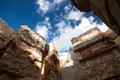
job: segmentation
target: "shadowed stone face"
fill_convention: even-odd
[[[92,10],[90,10],[89,1],[87,0],[71,0],[71,4],[76,6],[77,8],[83,12],[88,12]]]

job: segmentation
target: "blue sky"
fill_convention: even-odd
[[[96,16],[91,12],[89,13],[85,13],[81,12],[71,5],[69,0],[0,0],[0,18],[1,18],[7,22],[13,29],[18,30],[21,24],[22,25],[26,25],[30,27],[31,29],[35,31],[41,35],[46,39],[47,43],[54,43],[59,52],[63,52],[68,51],[71,46],[72,46],[71,39],[83,33],[92,28],[97,27],[103,32],[104,32],[108,29],[106,25]]]

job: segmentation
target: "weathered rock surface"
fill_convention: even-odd
[[[71,40],[73,44],[73,48],[75,52],[76,51],[80,49],[90,45],[91,44],[96,42],[102,39],[103,37],[102,33],[101,32],[98,28],[93,28],[95,29],[92,29],[81,35],[75,38],[74,38]]]
[[[27,52],[22,49],[17,47],[16,43],[13,41],[11,41],[5,52],[0,61],[0,70],[4,72],[5,70],[5,72],[9,72],[16,75],[23,77],[36,77],[40,75],[39,72],[39,68],[34,64],[34,60],[33,60],[28,56],[29,52]]]
[[[55,54],[51,56],[48,58],[49,59],[45,61],[45,69],[44,73],[43,80],[61,80],[61,77],[59,63],[58,64],[59,61],[56,57],[56,55]]]
[[[46,49],[46,42],[44,38],[26,26],[21,26],[21,28],[17,31],[16,32],[7,25],[4,21],[0,20],[0,80],[60,80],[59,62],[58,58],[56,56],[56,52],[58,51],[52,51],[52,53],[48,50],[46,50],[50,48],[48,46]],[[45,69],[45,74],[41,74],[42,69]],[[47,55],[48,59],[44,59]],[[48,55],[48,53],[51,53],[51,55]],[[44,78],[41,76],[45,76]],[[49,72],[48,74],[46,73]],[[42,66],[43,65],[45,66]]]
[[[21,27],[18,32],[15,33],[17,34],[12,35],[13,39],[12,39],[8,42],[6,46],[6,50],[4,51],[3,55],[0,60],[0,70],[2,73],[7,72],[5,73],[10,73],[14,75],[16,75],[20,77],[39,77],[41,74],[40,73],[42,58],[42,54],[44,50],[45,44],[46,44],[44,39],[36,33],[32,31],[27,27],[23,26],[25,27]],[[39,46],[35,45],[38,44],[39,44]],[[36,63],[37,61],[37,65]]]
[[[4,52],[6,47],[5,47],[8,42],[12,39],[12,35],[14,34],[14,30],[7,25],[7,23],[5,23],[1,18],[0,20],[0,58],[3,54],[3,52]]]
[[[119,75],[120,77],[120,67],[119,69],[120,65],[120,61],[119,59],[120,55],[120,52],[116,49],[114,48],[110,50],[106,52],[105,51],[103,55],[99,55],[99,56],[92,58],[88,60],[80,61],[81,68],[85,71],[86,79],[87,80],[103,80],[109,78],[114,77]],[[114,80],[116,80],[115,78]]]
[[[93,32],[96,30],[95,28],[85,33],[80,36],[76,37],[76,39],[79,39],[80,42],[81,38],[84,38],[85,40],[81,43],[85,43],[86,43],[86,44],[86,45],[87,46],[81,45],[82,44],[80,43],[76,45],[74,45],[74,49],[76,54],[79,54],[79,60],[80,66],[83,71],[85,78],[85,80],[105,80],[103,79],[107,80],[108,78],[108,80],[113,79],[113,80],[120,79],[118,76],[120,76],[120,71],[119,67],[120,67],[119,61],[120,53],[117,45],[115,44],[113,36],[111,38],[111,31],[108,36],[108,32],[103,35],[100,35],[103,36],[101,39],[99,39],[95,37],[99,37],[99,36],[95,34],[98,34]],[[91,40],[93,37],[94,36],[94,40],[95,38],[94,42],[91,42]],[[91,34],[93,33],[93,35],[86,35],[88,32],[92,32],[88,34]],[[77,48],[77,50],[75,46],[78,46],[79,45],[82,47]],[[77,41],[75,42],[74,43],[74,44],[79,42]],[[83,37],[86,37],[86,40],[85,38]],[[96,39],[98,40],[96,41],[95,41]],[[87,43],[89,42],[89,44],[87,44]],[[87,39],[88,38],[90,39]]]
[[[60,65],[61,69],[61,76],[62,80],[82,80],[84,77],[82,70],[80,69],[80,65],[78,59],[79,58],[78,54],[76,54],[72,51],[70,52],[64,53],[60,53],[59,56],[61,67]]]
[[[107,24],[107,26],[114,30],[119,36],[120,34],[120,0],[71,0],[72,4],[76,6],[77,8],[83,12],[88,12],[93,11],[93,13],[101,18],[103,22]]]
[[[38,34],[36,33],[26,26],[20,26],[22,27],[18,30],[17,34],[18,33],[22,40],[23,41],[27,43],[27,44],[31,46],[39,49],[40,50],[42,51],[40,52],[44,52],[45,46],[46,43],[44,38]]]
[[[7,44],[7,43],[11,38],[14,33],[14,30],[7,25],[7,23],[5,23],[1,18],[0,21],[0,48],[5,47],[3,46]]]
[[[109,30],[105,32],[105,35],[113,40],[118,36],[113,30],[109,29]]]
[[[46,43],[44,38],[33,31],[26,26],[22,26],[18,31],[18,33],[17,31],[18,37],[16,38],[16,42],[18,42],[18,46],[25,51],[29,52],[29,57],[34,60],[36,65],[40,68],[42,60],[42,55],[45,55],[43,54],[45,50],[45,47]]]
[[[44,59],[43,65],[45,66],[44,69],[44,74],[42,79],[45,80],[61,80],[60,66],[59,60],[58,57],[58,52],[56,50],[55,46],[52,44],[50,44],[50,47],[48,57],[47,55]]]
[[[102,40],[96,43],[93,44],[95,45],[92,45],[82,50],[82,49],[76,52],[78,53],[79,52],[81,57],[78,59],[83,60],[90,58],[101,55],[101,54],[105,54],[102,52],[105,52],[113,48],[114,47],[116,47],[115,43],[111,42],[110,41],[106,39],[102,39]]]

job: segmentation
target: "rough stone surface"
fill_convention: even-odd
[[[18,80],[20,77],[12,74],[10,73],[4,73],[0,75],[0,80]]]
[[[0,62],[0,70],[4,72],[5,70],[5,72],[9,72],[16,75],[24,77],[28,77],[26,76],[31,77],[36,77],[40,75],[39,72],[39,68],[34,64],[34,60],[31,58],[29,56],[30,53],[24,50],[17,46],[18,42],[17,44],[16,42],[13,38],[13,40],[9,42],[9,45],[4,53],[4,54],[1,59]]]
[[[0,48],[4,47],[4,44],[5,46],[8,41],[9,43],[9,41],[13,35],[14,34],[14,30],[7,25],[7,23],[5,23],[1,18],[0,21]]]
[[[56,50],[50,46],[50,52],[49,49],[48,51],[49,47],[46,48],[46,42],[44,38],[35,32],[30,29],[29,27],[25,26],[21,26],[21,27],[18,31],[14,32],[6,23],[1,20],[0,21],[0,57],[0,80],[60,80],[60,74],[59,61],[56,55],[57,55]],[[42,74],[42,71],[46,72],[44,73],[46,74]],[[41,70],[44,69],[46,70]],[[47,60],[46,58],[47,56]]]
[[[106,36],[114,41],[120,50],[120,36],[118,36],[115,32],[110,29],[105,33]]]
[[[62,75],[62,80],[82,80],[83,76],[83,74],[80,69],[79,65],[80,64],[76,65],[64,68],[63,70],[62,68],[61,75],[62,73],[61,77]]]
[[[78,53],[79,51],[80,57],[79,59],[82,60],[94,57],[105,53],[102,53],[111,49],[116,46],[115,43],[110,41],[111,40],[106,39],[102,39],[102,40],[96,43],[93,43],[95,44],[88,47],[83,49],[84,50],[80,49],[81,50],[76,52]]]
[[[60,63],[58,57],[58,52],[56,50],[55,46],[52,44],[50,44],[50,50],[48,56],[47,55],[44,59],[43,65],[45,66],[44,69],[44,74],[42,80],[61,80],[60,66]]]
[[[119,70],[120,64],[119,65],[120,59],[119,61],[120,54],[120,50],[119,50],[117,45],[114,41],[115,38],[116,40],[115,34],[114,36],[112,32],[112,34],[108,32],[103,35],[102,34],[103,38],[99,39],[99,41],[95,42],[97,41],[92,42],[93,43],[88,44],[85,46],[81,46],[81,44],[82,43],[77,44],[79,45],[82,47],[78,48],[78,50],[74,52],[77,54],[79,54],[79,60],[80,66],[83,71],[84,77],[85,75],[84,79],[87,80],[113,80],[111,79],[115,80],[120,79],[118,76],[120,76],[120,68]],[[94,38],[98,37],[100,36],[95,35],[94,32],[92,32],[91,30],[87,32],[89,32],[91,31],[90,35],[91,34],[93,33]],[[92,41],[90,39],[86,39],[84,43],[86,43],[90,41],[90,42]],[[84,37],[88,37],[89,36],[85,34],[87,33],[83,33]],[[76,38],[80,38],[80,41],[83,36],[79,36],[79,37]],[[79,42],[77,41],[73,43]]]
[[[18,30],[17,34],[17,38],[15,39],[17,43],[18,41],[18,44],[17,45],[22,49],[25,51],[29,52],[29,57],[30,57],[34,60],[36,65],[40,68],[41,66],[42,59],[42,55],[45,55],[43,54],[45,50],[45,47],[46,43],[44,38],[36,33],[26,26],[20,26],[22,27]]]
[[[82,80],[84,77],[83,71],[80,69],[80,65],[78,59],[79,55],[78,57],[78,54],[75,54],[72,50],[71,52],[65,53],[63,53],[59,54],[59,56],[61,67],[60,65],[61,69],[61,76],[62,80]]]
[[[26,26],[21,26],[21,27],[18,31],[14,32],[14,30],[9,27],[4,21],[0,20],[0,80],[42,80],[41,71],[42,67],[43,57],[45,51],[45,47],[46,43],[44,38]]]
[[[116,43],[120,50],[120,36],[117,36],[114,40],[115,44]]]
[[[85,73],[87,80],[102,80],[112,77],[119,75],[120,75],[120,67],[119,69],[120,65],[120,63],[119,65],[120,61],[119,57],[120,59],[120,54],[118,50],[116,49],[111,49],[111,50],[102,55],[99,56],[85,61],[80,61],[81,68],[85,71]]]
[[[60,72],[59,61],[56,56],[55,54],[51,56],[48,58],[49,59],[45,61],[45,67],[44,70],[45,68],[44,73],[43,80],[61,80],[61,76]]]
[[[109,30],[105,32],[105,35],[113,40],[118,36],[113,30],[109,29]]]
[[[119,36],[120,34],[120,22],[119,24],[120,20],[120,13],[119,15],[120,11],[120,0],[71,0],[72,4],[74,5],[80,10],[84,12],[88,12],[93,11],[93,13],[101,18],[103,22],[107,24],[108,26],[109,27],[115,31]]]
[[[87,46],[100,40],[103,38],[102,32],[97,28],[94,28],[90,30],[83,34],[79,36],[74,38],[71,40],[73,44],[73,48],[75,52],[76,51]]]
[[[30,45],[31,46],[32,46],[39,49],[40,50],[42,51],[40,52],[43,52],[45,48],[45,45],[46,43],[44,38],[36,33],[26,26],[21,26],[21,27],[18,31],[18,33],[23,41]]]
[[[0,59],[3,54],[3,52],[4,52],[6,47],[5,47],[7,43],[11,40],[14,33],[14,30],[7,25],[7,23],[5,23],[1,18],[0,21]]]

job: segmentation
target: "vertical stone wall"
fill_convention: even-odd
[[[0,58],[1,58],[5,50],[7,44],[11,39],[12,35],[14,35],[14,33],[15,33],[13,29],[8,26],[1,18],[0,21]]]
[[[72,39],[72,41],[74,46],[73,47],[76,54],[79,54],[79,62],[80,66],[83,71],[85,80],[102,80],[107,79],[105,80],[109,79],[108,80],[115,79],[117,79],[115,78],[120,79],[118,76],[120,76],[120,59],[119,61],[120,53],[118,47],[112,39],[106,35],[101,33],[98,29],[94,28],[95,29],[92,29],[85,33],[77,37]],[[76,42],[74,41],[76,38]],[[89,35],[92,34],[94,35]]]
[[[19,30],[17,31],[15,31],[8,26],[3,20],[0,20],[0,80],[55,80],[60,80],[59,61],[58,58],[56,56],[57,53],[51,54],[53,55],[48,55],[49,51],[46,48],[46,42],[44,38],[35,32],[30,29],[29,27],[25,26],[21,26]],[[41,74],[41,72],[44,67],[45,74]],[[51,76],[53,75],[56,78],[54,79],[52,77],[48,78],[48,76]],[[50,72],[50,75],[49,73],[47,77],[46,75],[48,74],[45,73]],[[47,79],[43,78],[43,76],[44,76],[49,79]],[[47,55],[48,59],[44,59]],[[44,64],[45,61],[45,66],[43,66]],[[57,63],[56,61],[57,59]],[[53,73],[54,71],[54,75]],[[49,47],[48,48],[49,50]]]
[[[31,78],[31,79],[33,78],[39,80],[39,78],[41,75],[40,73],[42,57],[44,50],[46,42],[45,42],[44,38],[43,38],[36,33],[31,30],[26,26],[22,26],[17,32],[15,32],[10,28],[2,26],[0,26],[3,31],[1,34],[5,34],[6,32],[6,35],[2,35],[6,37],[5,40],[7,41],[4,45],[5,49],[4,47],[4,52],[2,52],[3,56],[2,54],[0,61],[0,66],[1,76],[0,80],[4,80],[4,79],[6,80],[6,77],[10,77],[11,78],[7,80],[16,80],[22,78],[20,79],[25,78]],[[12,77],[11,75],[16,75],[16,77]],[[8,30],[9,33],[8,33],[5,31],[3,30]],[[10,35],[8,38],[7,35]],[[2,22],[1,24],[3,24]],[[2,29],[3,28],[5,29]]]
[[[70,52],[64,53],[60,53],[59,55],[60,63],[61,61],[60,65],[61,64],[60,68],[61,66],[61,76],[62,80],[82,80],[83,78],[83,73],[81,69],[80,70],[80,65],[78,61],[78,55],[76,54],[72,51]]]
[[[45,70],[42,72],[43,74],[42,78],[43,76],[42,80],[61,80],[61,76],[60,67],[60,63],[58,57],[58,53],[54,45],[53,44],[49,44],[49,48],[50,46],[49,51],[49,52],[47,56],[45,57],[43,62],[43,66],[45,66],[43,70]]]

